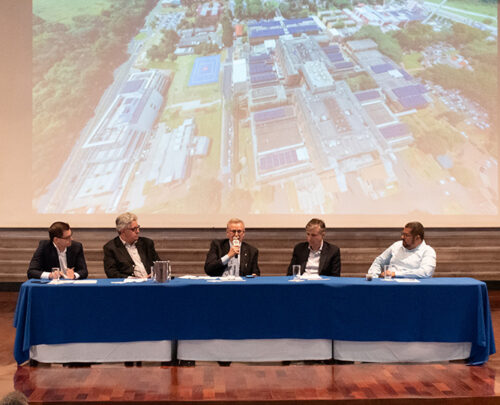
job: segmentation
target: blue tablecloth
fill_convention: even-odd
[[[176,279],[167,284],[159,284],[152,281],[125,284],[112,280],[98,280],[96,284],[48,285],[40,280],[30,280],[21,285],[14,322],[17,331],[14,350],[14,355],[18,363],[28,360],[30,346],[41,344],[206,339],[262,339],[285,338],[324,339],[358,341],[376,341],[471,342],[470,364],[480,364],[488,360],[489,355],[496,353],[486,284],[471,278],[438,278],[423,280],[417,283],[401,283],[376,279],[370,282],[357,278],[326,278],[320,281],[291,282],[289,277],[261,277],[242,281],[218,282],[199,280]]]

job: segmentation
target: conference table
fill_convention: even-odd
[[[234,341],[250,339],[322,339],[359,342],[470,342],[469,364],[483,364],[495,350],[494,338],[486,283],[470,278],[438,278],[415,280],[394,279],[390,280],[341,277],[323,277],[317,280],[293,281],[291,277],[258,277],[233,280],[215,278],[176,278],[167,283],[159,283],[152,280],[136,282],[120,279],[81,280],[49,284],[48,280],[29,280],[21,285],[13,324],[17,328],[14,349],[15,360],[20,364],[30,359],[30,349],[38,345],[54,345],[78,343],[108,343],[205,340],[222,339]]]

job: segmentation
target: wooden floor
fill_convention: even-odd
[[[460,363],[410,364],[351,364],[317,365],[292,364],[287,366],[277,364],[257,365],[234,363],[229,367],[223,367],[211,362],[198,363],[195,367],[173,367],[147,362],[141,367],[126,367],[121,364],[102,364],[84,368],[70,368],[59,365],[32,367],[26,365],[17,367],[13,379],[15,389],[24,393],[31,403],[100,403],[110,401],[117,403],[155,403],[162,402],[187,404],[204,402],[211,404],[253,403],[268,404],[300,403],[369,404],[443,404],[500,404],[500,355],[492,355],[488,363],[482,366],[473,367]],[[12,361],[13,334],[12,321],[16,293],[0,293],[0,367]],[[500,291],[490,291],[495,337],[500,336]]]

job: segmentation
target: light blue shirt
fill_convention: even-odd
[[[432,277],[436,266],[436,254],[434,249],[423,241],[419,246],[411,250],[406,249],[403,245],[403,241],[401,240],[394,243],[375,259],[367,272],[377,277],[382,271],[384,265],[394,265],[395,269],[396,277],[415,278],[427,278]]]

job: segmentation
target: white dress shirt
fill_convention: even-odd
[[[64,276],[60,277],[64,277],[67,273],[67,249],[66,247],[62,253],[54,243],[53,244],[58,254],[59,264],[59,268],[61,272]],[[41,279],[50,279],[50,276],[51,272],[45,271],[41,273]],[[81,276],[76,272],[74,272],[74,278],[77,279]]]
[[[375,259],[369,269],[368,273],[377,276],[382,272],[384,265],[394,265],[395,269],[396,277],[417,278],[425,278],[432,277],[436,266],[436,254],[434,249],[423,241],[419,246],[411,250],[406,249],[403,245],[403,241],[401,240],[394,243]]]
[[[222,264],[225,266],[227,265],[226,269],[222,275],[222,277],[226,277],[229,275],[231,266],[235,266],[235,275],[239,277],[240,259],[240,255],[239,253],[236,258],[236,256],[231,257],[231,259],[226,253],[221,259]],[[231,240],[229,240],[230,246],[230,250],[233,245]],[[240,252],[241,254],[241,243],[240,245]]]
[[[134,262],[134,269],[133,276],[139,278],[148,278],[148,274],[143,263],[141,259],[135,243],[134,244],[130,244],[124,241],[120,238],[129,254]]]
[[[307,274],[314,275],[318,275],[319,273],[319,268],[321,252],[323,247],[323,242],[322,240],[320,248],[316,251],[314,251],[309,245],[309,254],[307,264],[306,262],[304,273]]]

